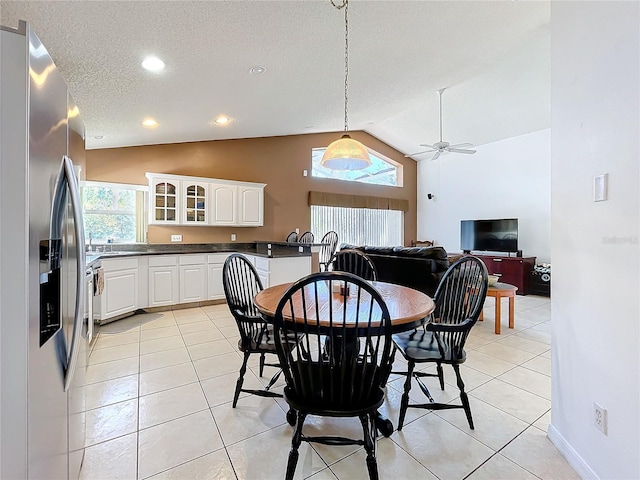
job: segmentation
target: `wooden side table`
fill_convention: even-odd
[[[497,283],[494,285],[488,287],[487,293],[487,297],[491,297],[495,298],[495,334],[501,334],[501,298],[505,297],[509,298],[509,328],[514,328],[514,312],[515,294],[518,289],[516,286],[504,283]],[[483,321],[483,312],[482,311],[478,320]]]

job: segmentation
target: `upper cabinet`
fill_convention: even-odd
[[[263,191],[264,187],[247,185],[238,186],[239,211],[238,214],[238,225],[247,226],[263,226],[264,198]]]
[[[220,226],[237,225],[238,216],[237,213],[238,209],[237,186],[223,183],[211,183],[209,187],[211,194],[211,209],[212,213],[211,220],[211,225]]]
[[[207,182],[181,181],[182,193],[182,223],[190,225],[205,225],[209,223],[209,212],[207,202],[209,195]]]
[[[150,178],[149,189],[150,206],[149,210],[150,214],[150,223],[157,224],[179,224],[179,191],[180,182],[173,179]]]
[[[150,217],[149,224],[154,225],[168,225],[237,226],[262,226],[264,221],[264,190],[266,184],[215,179],[200,177],[191,177],[147,172],[146,175],[149,180]]]

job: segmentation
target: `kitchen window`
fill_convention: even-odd
[[[125,243],[145,242],[147,226],[146,197],[148,190],[148,186],[87,181],[81,184],[86,244],[90,244]]]

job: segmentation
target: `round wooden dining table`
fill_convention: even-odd
[[[413,329],[423,324],[436,307],[433,300],[424,293],[405,286],[376,281],[370,281],[371,285],[378,291],[385,302],[390,314],[393,332],[398,333]],[[279,301],[292,283],[277,285],[264,289],[254,297],[254,303],[268,322],[274,317]],[[319,287],[318,292],[318,310],[313,306],[309,305],[308,312],[320,311],[325,312],[329,310],[329,302],[333,303],[334,309],[342,304],[346,298],[348,302],[350,297],[346,297],[337,292],[330,292],[328,287]],[[391,435],[394,428],[391,421],[378,414],[376,424],[381,433],[386,436]],[[314,288],[309,284],[306,288]],[[349,302],[346,310],[349,311]],[[308,297],[314,298],[313,294]]]
[[[435,305],[432,299],[424,293],[405,286],[376,281],[371,281],[371,285],[378,291],[385,302],[390,313],[394,334],[412,329],[422,324],[429,315],[434,311]],[[273,318],[279,302],[286,290],[293,284],[285,283],[266,288],[257,294],[254,298],[254,302],[258,310],[268,319]],[[329,301],[333,303],[335,307],[340,306],[346,298],[338,292],[329,292],[329,288],[321,285],[318,290],[319,312],[328,311]],[[309,305],[308,312],[316,311],[315,305]],[[315,296],[309,294],[308,298],[312,300]],[[311,284],[304,288],[312,289]],[[346,297],[349,302],[350,297]]]

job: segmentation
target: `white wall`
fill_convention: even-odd
[[[537,256],[537,263],[550,262],[550,129],[536,132],[477,147],[477,153],[473,155],[457,154],[444,155],[433,161],[427,159],[419,161],[418,170],[417,232],[419,240],[434,240],[451,252],[460,251],[460,220],[474,219],[519,218],[519,247],[525,256]],[[436,197],[430,201],[427,197],[428,192]]]
[[[640,382],[639,233],[640,35],[640,2],[602,2],[551,2],[552,50],[552,157],[551,180],[552,189],[551,252],[553,260],[552,306],[552,420],[547,434],[584,478],[640,479]],[[593,177],[604,172],[609,174],[609,201],[594,203],[592,199]],[[608,432],[606,436],[594,427],[593,402],[597,402],[608,410]]]

